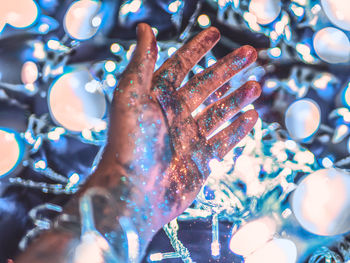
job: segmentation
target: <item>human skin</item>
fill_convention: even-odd
[[[137,46],[130,62],[123,74],[115,90],[110,115],[108,139],[101,159],[95,171],[80,190],[64,208],[65,213],[79,218],[79,201],[91,188],[102,189],[108,194],[109,198],[95,198],[93,202],[94,222],[97,229],[108,240],[119,256],[127,262],[127,256],[121,241],[124,234],[119,221],[121,217],[128,218],[138,233],[140,242],[140,255],[143,255],[148,243],[161,227],[182,213],[193,201],[210,173],[209,161],[214,158],[221,160],[253,127],[258,117],[256,111],[250,110],[242,114],[226,128],[209,139],[206,138],[222,124],[233,117],[246,105],[252,102],[260,95],[261,90],[258,82],[250,81],[231,94],[223,98],[221,93],[216,94],[217,100],[210,100],[211,104],[193,118],[191,113],[216,90],[223,85],[235,74],[256,60],[256,52],[251,46],[244,46],[232,52],[207,69],[197,74],[181,87],[182,82],[189,71],[219,40],[220,34],[216,28],[211,27],[203,31],[182,47],[154,73],[154,67],[157,57],[157,47],[155,37],[149,25],[141,23],[137,28]],[[44,233],[27,248],[15,262],[72,262],[72,256],[80,238],[80,231],[68,231],[61,228],[54,228]],[[111,232],[116,238],[109,238]]]

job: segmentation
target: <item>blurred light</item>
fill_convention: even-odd
[[[350,81],[347,86],[345,88],[343,92],[343,99],[345,106],[350,107]]]
[[[332,23],[337,26],[345,30],[350,30],[350,8],[349,1],[347,0],[321,0],[321,3],[324,11],[327,16]]]
[[[268,54],[271,56],[269,57],[278,58],[281,56],[281,49],[278,47],[274,47],[276,48],[272,48],[268,49]]]
[[[36,169],[43,170],[47,168],[47,164],[45,160],[39,160],[34,163],[34,168]]]
[[[309,46],[305,44],[301,43],[297,43],[299,44],[296,44],[296,48],[297,52],[301,55],[303,60],[308,63],[313,63],[314,61],[314,59],[312,55],[311,54],[311,50]]]
[[[68,182],[65,188],[66,189],[68,189],[66,190],[76,187],[80,180],[80,178],[79,174],[75,173],[74,173],[69,177]]]
[[[311,13],[315,15],[322,10],[321,6],[318,4],[314,5],[311,9]]]
[[[46,58],[46,54],[44,48],[44,44],[42,42],[38,41],[33,43],[33,54],[34,58],[39,59],[37,60],[42,60]]]
[[[317,103],[310,99],[302,99],[294,102],[289,106],[285,114],[285,121],[286,127],[291,137],[296,140],[300,140],[305,139],[309,137],[315,133],[318,129],[320,124],[321,118],[321,114],[320,109]]]
[[[210,24],[210,19],[208,15],[204,14],[201,14],[197,19],[198,23],[201,28],[205,28],[209,27],[211,23]]]
[[[21,160],[23,155],[23,146],[20,139],[18,133],[14,131],[6,128],[0,128],[0,146],[1,144],[0,151],[0,178],[12,172],[17,166]]]
[[[23,64],[21,72],[21,79],[24,84],[32,84],[37,80],[39,72],[38,73],[38,69],[35,63],[31,61],[28,61]]]
[[[154,27],[150,28],[152,29],[154,35],[157,36],[158,34],[158,29]]]
[[[140,9],[142,5],[142,1],[140,0],[130,0],[132,1],[128,1],[124,4],[122,6],[120,10],[121,15],[127,15],[129,13],[136,13]]]
[[[8,1],[2,1],[0,11],[0,34],[6,24],[10,24],[12,26],[16,28],[25,28],[31,26],[36,20],[38,16],[38,7],[35,1],[31,0],[12,0]]]
[[[267,217],[263,217],[247,223],[238,229],[236,233],[233,233],[231,238],[229,247],[232,252],[239,255],[247,256],[256,250],[270,240],[271,240],[276,231],[276,224],[271,218]]]
[[[295,244],[291,241],[287,239],[278,239],[276,238],[267,243],[260,248],[252,254],[246,257],[244,261],[246,263],[260,263],[264,262],[273,263],[295,263],[297,259],[297,249]]]
[[[332,139],[332,143],[335,144],[340,143],[350,132],[350,127],[349,129],[348,125],[342,124],[340,125],[338,125],[335,130]]]
[[[257,23],[264,25],[268,24],[272,22],[277,18],[280,13],[281,9],[281,1],[279,0],[251,0],[249,6],[249,12],[255,15]]]
[[[294,159],[297,163],[302,164],[313,164],[315,162],[315,158],[313,154],[309,151],[307,150],[305,151],[300,151],[295,154]]]
[[[106,77],[106,82],[109,87],[113,87],[115,86],[117,81],[116,80],[115,76],[112,74],[108,74]]]
[[[214,241],[216,242],[212,242],[211,245],[211,254],[213,257],[214,258],[218,258],[216,257],[220,256],[220,245],[219,241]]]
[[[116,66],[115,62],[114,62],[110,60],[106,62],[104,66],[106,71],[108,72],[112,72],[115,71],[116,67]]]
[[[40,33],[41,33],[45,34],[49,31],[50,27],[48,24],[44,23],[40,25],[38,29]]]
[[[285,143],[286,148],[290,150],[295,150],[297,146],[296,142],[292,140],[286,140]]]
[[[326,157],[322,159],[322,163],[323,167],[327,168],[331,168],[333,166],[333,162],[330,158]]]
[[[121,51],[121,48],[119,44],[117,43],[113,43],[111,46],[110,51],[111,49],[111,52],[115,54]]]
[[[76,1],[71,4],[66,13],[64,19],[64,28],[68,35],[73,38],[79,40],[84,40],[88,39],[92,37],[97,33],[98,27],[101,23],[101,18],[98,16],[96,16],[99,11],[101,6],[101,2],[97,1],[87,0],[82,0],[80,1]]]
[[[176,52],[177,48],[175,47],[169,47],[168,51],[168,55],[169,57]]]
[[[36,90],[34,85],[32,84],[25,84],[24,88],[29,91],[32,92],[34,92]]]
[[[96,16],[92,19],[91,24],[92,22],[92,26],[97,27],[101,25],[102,20],[100,16]]]
[[[350,231],[350,221],[346,219],[350,218],[350,175],[343,170],[331,168],[327,169],[322,169],[315,172],[304,178],[293,193],[291,201],[292,209],[294,214],[301,226],[308,231],[317,235],[330,236],[341,234]]]
[[[216,57],[210,56],[207,61],[207,67],[209,67],[216,63],[218,61],[214,58]]]
[[[171,2],[168,7],[169,12],[172,13],[177,13],[182,3],[180,0],[176,0],[176,1]]]
[[[335,64],[338,63],[344,63],[350,61],[350,43],[348,38],[344,32],[336,28],[332,27],[327,27],[320,30],[315,33],[313,39],[313,43],[315,51],[320,58],[326,62]]]
[[[79,132],[83,131],[85,129],[92,129],[101,122],[101,119],[104,115],[106,111],[106,103],[104,95],[101,88],[97,88],[93,78],[87,71],[80,70],[64,74],[53,82],[50,88],[48,96],[48,102],[51,116],[55,121],[69,130]]]
[[[249,12],[245,12],[243,15],[243,17],[246,21],[251,29],[254,31],[260,31],[261,29],[261,28],[257,22],[257,17],[253,14]]]
[[[47,43],[48,48],[49,48],[53,50],[58,50],[60,48],[61,44],[59,41],[52,39],[50,39]]]
[[[293,3],[292,3],[290,7],[292,11],[296,16],[300,17],[304,15],[304,8],[297,5]]]
[[[134,50],[135,50],[136,46],[136,44],[131,44],[128,51],[127,50],[126,56],[127,60],[131,60],[130,59],[132,55]]]
[[[162,254],[163,253],[154,253],[152,254],[151,254],[149,258],[151,262],[152,261],[161,261],[163,259]]]

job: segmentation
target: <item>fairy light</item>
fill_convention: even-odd
[[[121,46],[117,43],[113,43],[110,48],[111,52],[115,54],[119,53],[122,49],[121,50]]]
[[[197,20],[199,25],[201,28],[205,28],[209,27],[211,23],[210,20],[209,16],[205,14],[201,14],[198,18]]]

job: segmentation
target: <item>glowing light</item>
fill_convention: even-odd
[[[161,261],[163,258],[162,253],[155,253],[151,254],[149,258],[151,262],[152,261]]]
[[[111,45],[111,49],[110,47],[111,52],[115,54],[121,51],[121,47],[118,43],[114,43]]]
[[[281,55],[281,49],[278,47],[274,47],[276,48],[270,48],[268,51],[268,53],[271,57],[276,58],[280,57]]]
[[[205,28],[209,27],[211,23],[210,20],[209,16],[205,14],[201,14],[197,19],[197,21],[200,27]]]
[[[301,54],[302,59],[307,62],[309,63],[313,63],[315,60],[313,56],[311,54],[311,50],[309,46],[305,44],[299,43],[296,45],[296,49],[299,54]]]
[[[291,4],[291,7],[290,7],[293,12],[296,16],[300,17],[304,15],[304,8],[301,7],[295,4]]]
[[[310,99],[302,99],[292,103],[288,108],[285,114],[285,124],[290,136],[296,140],[300,140],[305,139],[309,137],[315,133],[318,129],[320,124],[321,118],[320,108],[317,103]]]
[[[10,1],[1,1],[0,18],[0,34],[6,24],[10,24],[12,26],[16,28],[25,28],[31,26],[36,20],[38,16],[38,8],[36,2],[32,0],[14,0]]]
[[[168,7],[169,12],[172,13],[177,13],[182,3],[180,0],[176,0],[176,1],[171,2]]]
[[[140,0],[130,0],[132,1],[128,1],[124,4],[122,6],[120,10],[120,13],[123,15],[127,15],[129,13],[135,13],[140,10],[140,9],[142,5],[142,1]]]
[[[335,144],[340,143],[350,132],[350,127],[349,129],[348,125],[342,124],[337,126],[334,132],[334,134],[332,138],[332,143]]]
[[[51,50],[56,50],[60,49],[61,43],[59,41],[52,39],[50,39],[47,43],[48,48],[53,49]]]
[[[116,85],[117,81],[114,75],[112,74],[108,74],[106,77],[106,82],[109,87],[114,87]]]
[[[21,142],[19,139],[19,135],[14,131],[6,128],[0,128],[0,143],[1,147],[0,148],[0,178],[8,174],[15,169],[21,160],[23,155],[22,148],[23,147]]]
[[[97,27],[101,25],[102,20],[100,16],[96,16],[92,19],[91,23],[93,27]]]
[[[250,28],[254,31],[259,31],[261,28],[257,22],[257,17],[253,14],[249,12],[245,12],[243,15],[243,17],[247,22]]]
[[[215,64],[217,61],[215,58],[215,57],[210,56],[207,61],[207,67],[209,67]]]
[[[69,130],[79,132],[83,131],[85,129],[91,129],[99,125],[101,119],[104,115],[106,110],[106,103],[104,95],[101,88],[96,88],[91,75],[86,71],[81,70],[65,74],[61,76],[51,85],[48,96],[48,102],[51,116],[55,121]],[[94,85],[93,89],[89,86]]]
[[[114,62],[110,60],[106,62],[104,66],[107,72],[111,72],[115,71],[116,67],[116,66],[115,62]]]
[[[278,16],[281,10],[281,1],[279,0],[251,0],[249,6],[249,12],[255,15],[257,23],[264,25],[273,22]]]
[[[345,30],[350,30],[350,6],[348,1],[346,0],[321,0],[321,4],[325,13],[331,22],[335,25]]]
[[[168,50],[168,55],[169,57],[176,52],[177,48],[175,47],[170,47]]]
[[[343,93],[343,100],[346,106],[350,107],[350,83],[348,83],[348,84],[344,90]]]
[[[158,34],[158,29],[154,27],[150,28],[152,29],[154,35],[157,36]]]
[[[325,61],[332,64],[349,62],[350,58],[350,42],[348,38],[344,32],[336,28],[332,27],[326,27],[316,32],[313,38],[313,43],[315,51],[320,58]]]
[[[134,50],[135,50],[136,46],[136,44],[131,44],[128,51],[127,50],[126,56],[127,60],[131,60],[130,59],[132,55]]]
[[[295,244],[291,241],[287,239],[278,239],[276,238],[267,243],[252,254],[245,258],[244,263],[259,263],[263,262],[276,263],[295,263],[297,258],[297,249]]]
[[[39,160],[34,163],[34,168],[37,169],[43,170],[47,167],[47,163],[43,160]]]
[[[270,240],[271,240],[276,231],[276,224],[271,218],[267,217],[263,217],[250,222],[238,229],[237,233],[233,233],[230,243],[230,248],[232,252],[239,255],[246,256],[250,254],[256,250]]]
[[[22,82],[25,84],[32,84],[37,80],[38,76],[38,69],[35,63],[31,61],[28,61],[24,63],[22,67],[21,76]]]
[[[70,37],[79,40],[85,40],[90,38],[94,36],[98,30],[99,26],[101,23],[101,18],[96,14],[100,11],[101,4],[99,1],[85,0],[76,1],[71,4],[66,13],[64,19],[64,29]]]
[[[341,234],[350,231],[350,221],[345,219],[350,217],[350,176],[345,171],[332,168],[316,171],[303,179],[293,194],[291,202],[293,213],[303,228],[310,232],[320,235],[328,236]]]
[[[46,57],[46,53],[44,49],[44,46],[42,42],[41,42],[38,41],[33,43],[33,56],[38,59],[41,60],[45,59]]]
[[[331,168],[333,166],[333,162],[330,158],[326,157],[322,159],[322,165],[326,168]]]

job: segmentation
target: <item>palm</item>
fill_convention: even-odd
[[[189,71],[215,44],[219,39],[219,32],[214,28],[207,29],[181,48],[153,74],[154,65],[157,55],[154,36],[149,26],[144,24],[139,26],[138,47],[116,90],[113,103],[109,133],[109,140],[102,162],[106,162],[108,167],[116,155],[117,163],[125,169],[127,176],[132,182],[134,189],[132,196],[137,207],[149,207],[142,211],[146,214],[155,214],[155,218],[149,217],[153,225],[160,227],[184,211],[192,202],[209,174],[208,162],[213,158],[221,159],[233,146],[249,132],[258,116],[255,111],[246,112],[228,127],[209,140],[205,138],[223,123],[233,117],[241,108],[259,96],[260,88],[256,82],[248,82],[236,92],[214,103],[193,119],[191,114],[210,94],[226,82],[237,72],[254,61],[256,57],[255,50],[247,46],[237,50],[219,61],[215,65],[196,75],[179,89],[181,83]],[[148,204],[143,203],[147,199]]]

